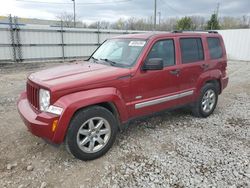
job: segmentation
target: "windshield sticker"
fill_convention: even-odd
[[[135,46],[140,47],[144,46],[146,42],[144,41],[131,41],[128,46]]]

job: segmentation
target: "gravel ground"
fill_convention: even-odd
[[[63,145],[57,148],[47,144],[42,140],[31,135],[26,129],[18,115],[16,108],[16,102],[18,95],[25,87],[26,76],[30,72],[58,65],[54,63],[46,64],[23,64],[16,67],[12,65],[0,66],[0,187],[69,187],[73,188],[94,187],[177,187],[250,187],[250,62],[242,62],[230,61],[228,67],[231,82],[219,99],[218,106],[213,115],[205,119],[191,117],[189,110],[181,109],[169,112],[164,112],[158,115],[142,120],[133,122],[125,131],[119,134],[113,148],[103,157],[93,161],[85,162],[75,159],[66,152]]]

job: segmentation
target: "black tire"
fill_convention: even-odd
[[[110,111],[103,107],[99,106],[92,106],[77,112],[72,119],[69,126],[65,142],[67,150],[74,156],[79,159],[84,161],[89,160],[93,160],[102,156],[111,148],[115,140],[117,133],[118,128],[117,127],[117,121],[114,116]],[[99,117],[102,118],[107,121],[110,126],[109,138],[107,142],[103,147],[103,148],[98,151],[90,153],[86,152],[83,151],[78,144],[79,130],[85,122],[89,122],[87,121],[91,119],[91,118]],[[97,143],[98,145],[97,141],[94,141],[95,145]],[[87,135],[85,138],[88,137]],[[91,125],[86,125],[89,126]],[[90,140],[89,143],[90,145]]]
[[[212,114],[214,110],[216,107],[218,99],[218,89],[215,84],[211,83],[207,83],[201,88],[200,95],[197,101],[193,104],[192,109],[192,113],[194,115],[192,116],[205,118]],[[207,94],[208,91],[213,91],[214,93],[215,99],[213,107],[208,111],[204,111],[202,103],[203,98],[205,94]]]

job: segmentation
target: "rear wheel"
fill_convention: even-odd
[[[66,146],[70,152],[77,158],[83,160],[92,160],[102,156],[110,149],[114,142],[117,132],[117,127],[116,120],[111,112],[105,108],[98,106],[93,106],[82,110],[78,112],[73,118],[70,124],[67,135],[66,140]]]
[[[195,103],[192,109],[192,112],[194,116],[199,117],[207,117],[212,114],[215,108],[216,108],[218,97],[218,90],[215,85],[211,83],[208,83],[202,87],[200,96],[198,100]]]

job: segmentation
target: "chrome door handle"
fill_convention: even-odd
[[[180,69],[174,69],[176,70],[171,70],[170,73],[174,75],[178,75],[180,73]]]

